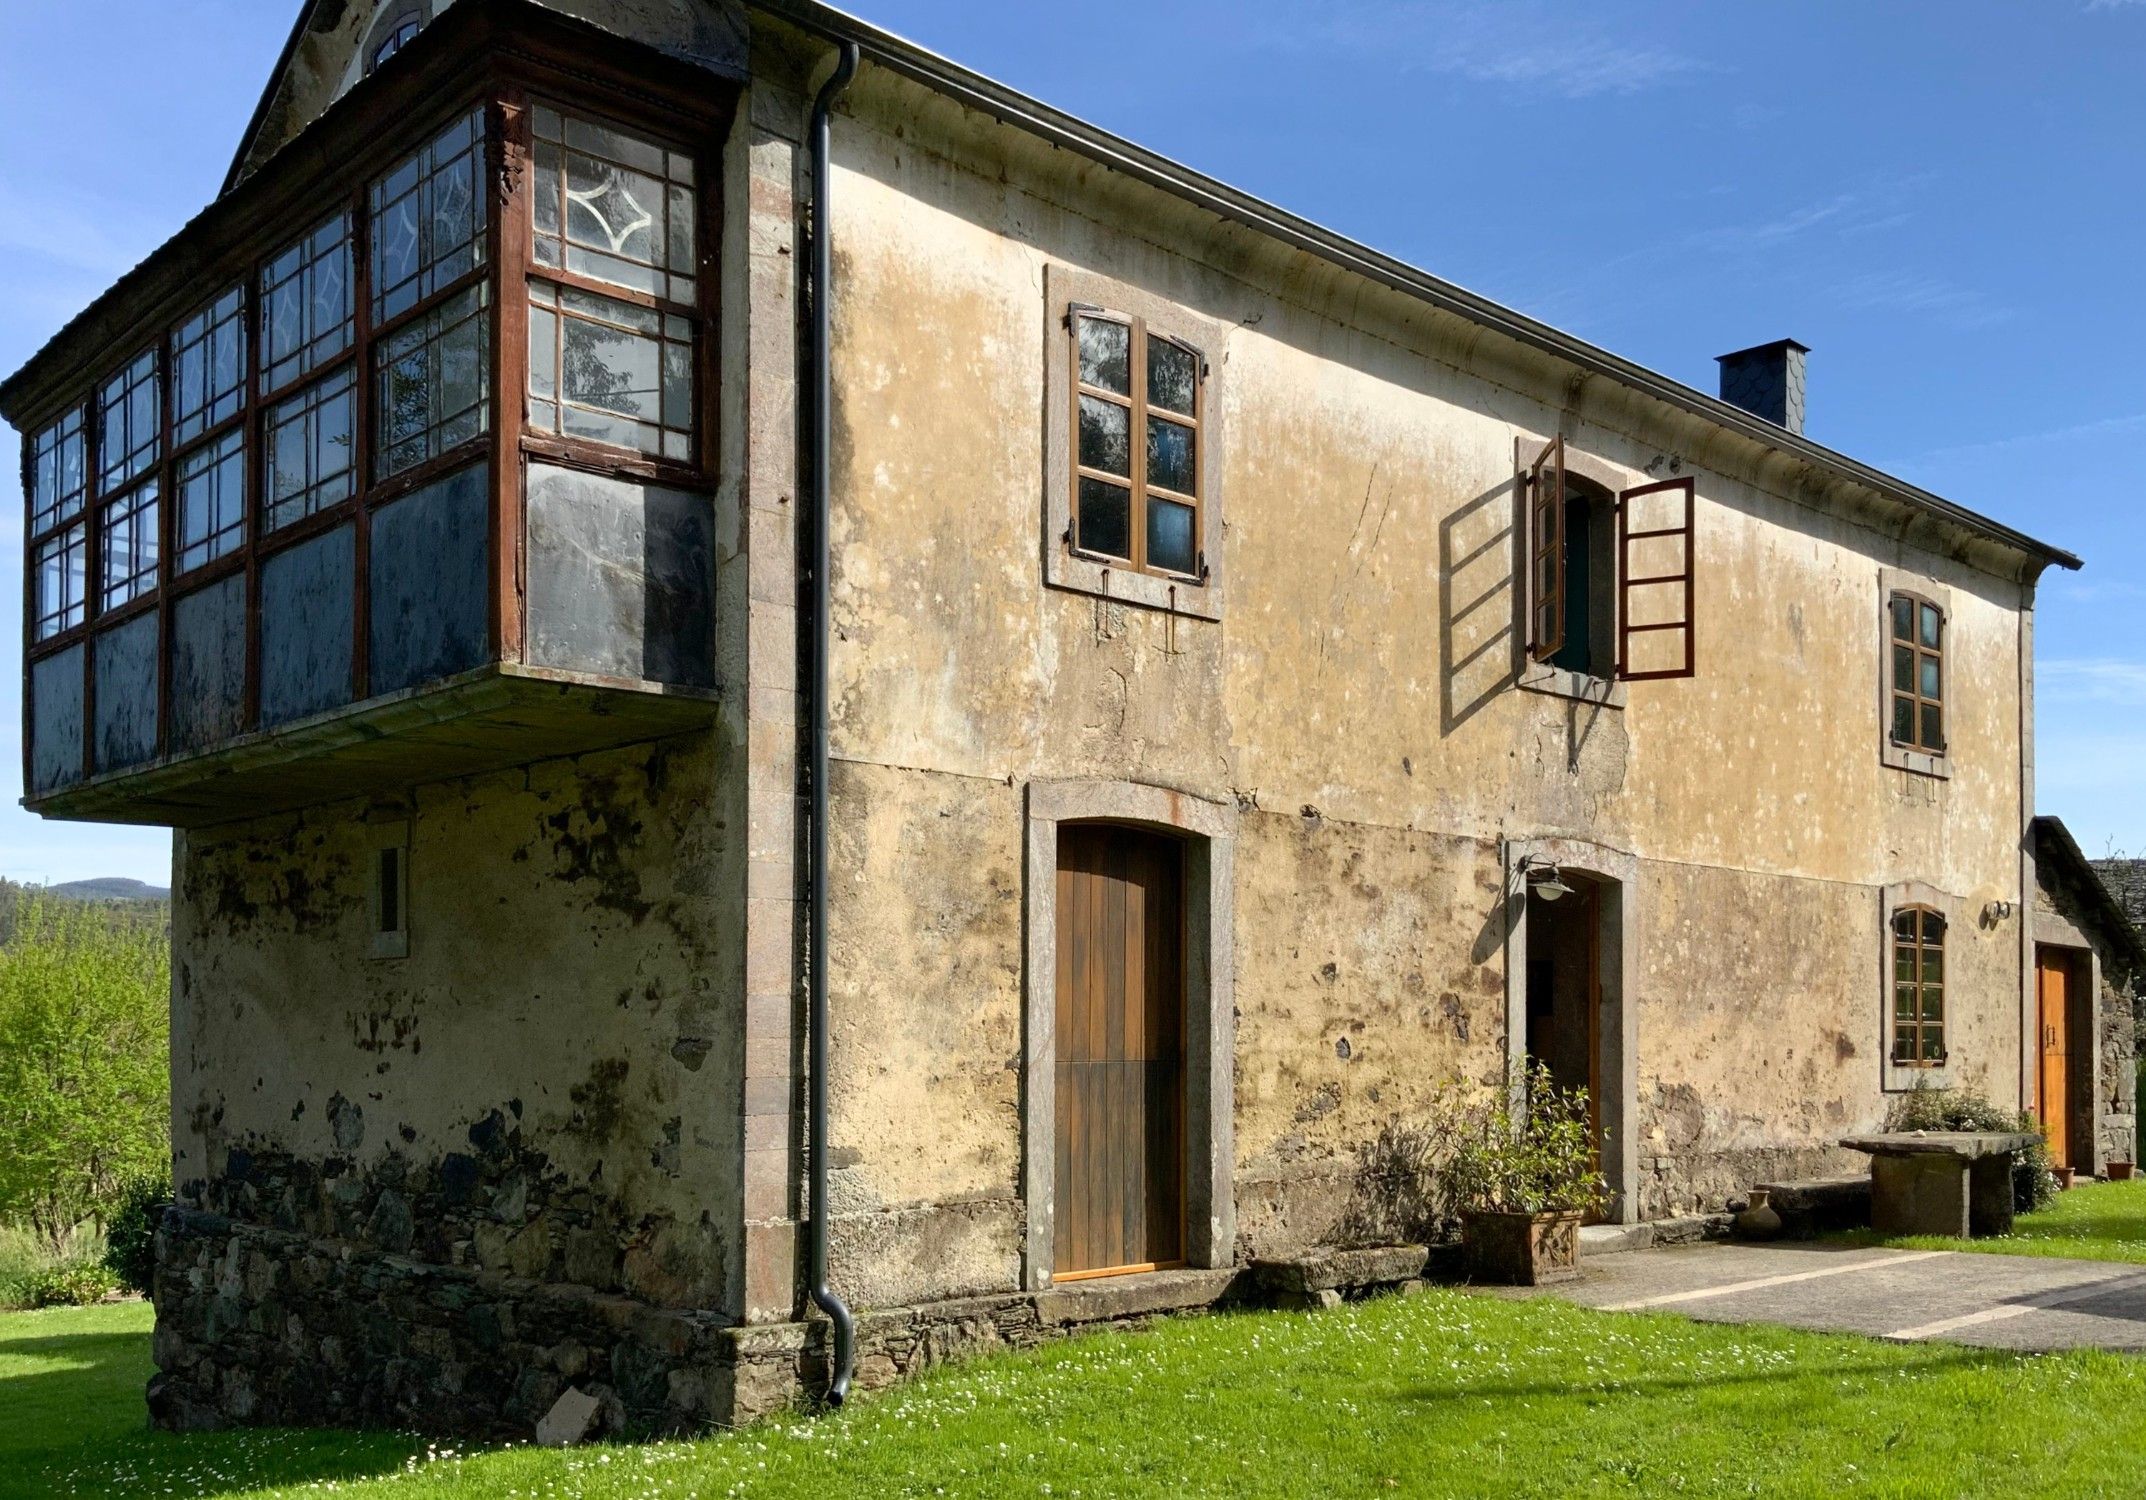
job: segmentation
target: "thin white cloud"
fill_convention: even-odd
[[[1929,450],[1913,461],[1918,465],[1992,456],[2034,446],[2067,443],[2133,432],[2146,428],[2146,413],[2137,413],[1959,445]]]
[[[2053,701],[2125,704],[2146,711],[2146,662],[2112,658],[2061,658],[2038,661],[2036,667],[2037,693]]]
[[[1596,21],[1570,13],[1553,14],[1538,4],[1496,5],[1477,0],[1346,0],[1338,4],[1306,6],[1296,16],[1264,22],[1249,34],[1254,45],[1294,54],[1314,50],[1395,61],[1486,85],[1551,92],[1573,99],[1638,93],[1708,67],[1701,60],[1645,40],[1615,38]]]
[[[121,207],[89,199],[27,192],[14,184],[0,180],[0,255],[34,257],[108,281],[132,268],[157,241],[152,237],[112,232],[114,223],[125,225],[132,216]]]

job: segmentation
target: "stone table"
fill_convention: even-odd
[[[1842,1139],[1841,1146],[1872,1156],[1872,1226],[1886,1235],[1986,1236],[2009,1233],[2013,1222],[2012,1163],[2015,1154],[2031,1146],[2036,1137],[2025,1132],[1881,1132]]]

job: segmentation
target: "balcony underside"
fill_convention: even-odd
[[[210,752],[171,758],[96,777],[25,801],[39,815],[72,820],[195,828],[703,729],[713,723],[716,692],[648,682],[624,682],[501,663],[423,688],[379,698],[231,741]]]

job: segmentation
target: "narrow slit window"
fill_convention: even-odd
[[[372,312],[376,324],[397,317],[480,267],[484,263],[487,202],[481,188],[485,134],[481,107],[464,116],[373,185],[370,192]]]
[[[488,287],[481,283],[444,301],[384,340],[375,351],[377,479],[389,478],[482,435],[489,429],[488,325]]]
[[[102,567],[101,607],[107,610],[116,609],[151,592],[157,583],[159,544],[159,487],[154,475],[133,490],[105,505],[100,540]]]
[[[99,489],[107,492],[122,486],[154,464],[159,458],[162,430],[156,351],[152,349],[141,354],[105,385],[99,397]]]
[[[79,514],[86,499],[87,467],[83,409],[77,407],[38,434],[32,447],[29,531],[34,536]]]
[[[267,454],[265,530],[273,531],[346,499],[354,492],[354,379],[347,366],[270,409],[265,424]]]
[[[537,430],[628,448],[682,463],[694,458],[694,326],[689,318],[543,281],[531,281],[528,414],[531,427]]]
[[[235,550],[244,539],[244,487],[246,464],[243,432],[233,431],[216,441],[194,450],[179,461],[177,480],[177,568],[188,571]]]
[[[36,590],[34,628],[35,639],[44,640],[84,623],[87,593],[87,528],[78,525],[38,545],[33,564]]]
[[[697,243],[695,168],[691,155],[612,127],[539,105],[533,111],[534,156],[533,259],[537,265],[608,282],[679,304],[696,301]]]
[[[408,887],[408,850],[406,838],[376,847],[371,896],[371,955],[376,958],[406,958],[409,952]]]
[[[261,274],[261,387],[264,393],[278,391],[345,352],[354,340],[353,271],[350,217],[337,215],[274,257]]]
[[[1141,319],[1077,306],[1071,310],[1075,451],[1071,546],[1090,557],[1120,561],[1132,569],[1199,582],[1206,576],[1201,508],[1201,398],[1205,364],[1197,349],[1149,330]]]
[[[1898,911],[1893,921],[1893,962],[1892,1059],[1897,1066],[1938,1067],[1946,1061],[1944,1000],[1946,919],[1939,913],[1921,906]]]
[[[1944,712],[1945,688],[1943,660],[1945,617],[1939,606],[1912,593],[1894,593],[1889,602],[1889,670],[1890,736],[1894,744],[1933,755],[1945,754]]]
[[[174,446],[190,442],[238,413],[243,405],[246,363],[242,289],[234,286],[179,327],[172,337],[172,417]]]

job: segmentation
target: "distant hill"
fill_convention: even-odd
[[[57,884],[47,887],[50,894],[69,899],[91,901],[168,901],[169,888],[149,885],[136,879],[112,877],[83,880]]]

